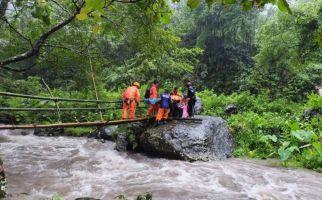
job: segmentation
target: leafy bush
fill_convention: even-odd
[[[231,132],[234,136],[236,145],[234,152],[234,156],[247,156],[255,158],[279,158],[286,167],[290,161],[298,163],[306,168],[313,169],[317,171],[321,171],[322,161],[321,152],[322,117],[318,115],[306,121],[302,116],[305,109],[312,108],[322,108],[322,98],[316,95],[309,95],[307,103],[295,103],[289,100],[281,98],[273,100],[264,94],[258,95],[252,95],[246,91],[240,94],[234,93],[228,96],[214,94],[213,91],[206,90],[197,94],[203,99],[204,105],[204,114],[224,117],[228,122]],[[224,114],[224,107],[230,104],[235,104],[239,109],[238,114],[228,116]]]

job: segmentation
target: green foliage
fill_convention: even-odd
[[[83,111],[61,111],[61,119],[59,119],[56,111],[52,112],[47,111],[45,112],[32,112],[20,111],[14,113],[18,123],[55,123],[60,121],[62,122],[85,121],[94,121],[101,120],[98,111],[93,112]],[[41,96],[52,97],[45,88],[45,86],[41,85],[39,78],[34,77],[30,77],[26,80],[17,80],[0,86],[0,91],[4,91]],[[56,104],[52,101],[31,99],[7,97],[0,97],[0,101],[1,107],[22,108],[56,108]],[[68,98],[73,99],[95,99],[95,95],[92,90],[80,91],[71,91],[67,92],[60,89],[53,89],[51,91],[54,97]],[[110,120],[118,118],[121,116],[121,103],[116,103],[112,104],[101,104],[101,107],[110,109],[103,113],[104,120]],[[121,101],[121,92],[108,92],[99,88],[98,92],[100,100],[115,101]],[[96,103],[61,102],[59,102],[59,108],[69,108],[90,107],[95,108],[97,107]],[[78,132],[76,128],[74,131],[76,135],[81,133],[81,128]],[[9,87],[9,85],[14,85],[18,87]]]
[[[238,94],[237,93],[227,96],[214,94],[212,91],[206,90],[197,94],[203,99],[204,105],[204,114],[210,115],[221,116],[227,119],[231,132],[234,135],[236,146],[234,153],[235,156],[246,156],[265,159],[268,158],[280,158],[284,166],[294,162],[303,166],[317,171],[321,171],[322,158],[321,157],[322,127],[322,116],[316,116],[309,120],[305,120],[302,115],[305,109],[309,108],[321,108],[320,102],[322,98],[316,95],[308,95],[308,103],[295,103],[286,99],[281,99],[273,100],[267,95],[262,94],[256,96],[246,92]],[[224,112],[224,107],[230,104],[235,104],[239,109],[238,114],[227,116]]]
[[[54,200],[62,200],[62,198],[58,196],[55,196],[51,199]]]
[[[256,35],[256,44],[258,49],[258,53],[255,57],[256,65],[252,70],[251,75],[245,79],[245,88],[253,93],[258,93],[267,92],[271,97],[276,98],[286,97],[296,101],[302,101],[306,95],[312,91],[312,85],[316,84],[320,84],[322,80],[320,74],[317,70],[322,67],[322,46],[316,42],[316,34],[322,26],[321,16],[322,0],[306,2],[300,2],[296,4],[293,10],[294,14],[290,15],[277,12],[260,26],[259,30]]]
[[[321,96],[320,96],[316,94],[310,94],[308,97],[308,102],[307,100],[306,107],[309,108],[318,109],[322,109],[322,100]]]
[[[204,49],[203,53],[200,57],[200,62],[196,65],[194,78],[199,81],[198,87],[203,89],[207,88],[211,88],[221,93],[230,93],[235,90],[239,89],[243,76],[254,64],[251,58],[254,53],[254,47],[252,42],[254,37],[256,25],[257,13],[256,11],[245,13],[239,5],[231,5],[228,9],[221,5],[214,5],[209,7],[203,4],[197,9],[192,11],[181,8],[175,16],[174,30],[182,37],[182,45],[189,47],[198,47]],[[226,4],[230,4],[227,0]]]
[[[87,136],[87,135],[95,130],[95,128],[88,128],[82,127],[79,127],[75,128],[64,128],[64,131],[65,135],[76,137],[78,137]]]

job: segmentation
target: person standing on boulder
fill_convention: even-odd
[[[157,112],[159,107],[158,104],[158,87],[159,83],[156,79],[151,86],[150,89],[149,103],[150,103],[148,108],[147,117],[151,116],[154,113],[152,112]]]
[[[189,117],[194,117],[194,108],[196,101],[196,96],[194,88],[193,88],[190,80],[187,80],[186,82],[187,92],[186,96],[187,96],[188,105],[188,109]]]
[[[171,99],[171,103],[170,112],[172,117],[175,118],[181,117],[181,111],[180,104],[182,100],[181,94],[180,96],[178,93],[178,89],[176,86],[173,91],[170,94]]]
[[[170,111],[171,98],[169,92],[169,90],[165,90],[165,91],[160,97],[160,109],[159,107],[158,112],[156,118],[157,125],[160,125],[161,123],[161,121],[165,123],[165,122],[168,118],[168,115]]]

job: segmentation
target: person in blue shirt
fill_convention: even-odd
[[[165,122],[168,118],[169,112],[170,112],[171,98],[169,92],[169,90],[165,90],[165,92],[164,93],[160,95],[160,106],[158,110],[157,117],[156,115],[156,120],[158,125],[161,124],[161,121]]]

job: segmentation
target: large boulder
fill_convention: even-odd
[[[200,97],[196,97],[196,102],[194,107],[195,113],[196,114],[201,114],[199,113],[203,112],[204,108],[203,107],[203,103]]]
[[[140,137],[140,146],[143,151],[148,154],[154,156],[172,158],[192,161],[199,160],[206,160],[221,159],[230,157],[233,147],[233,140],[226,123],[222,118],[206,116],[197,116],[196,119],[202,119],[202,121],[195,121],[191,120],[181,121],[173,121],[163,125],[147,129]]]
[[[138,151],[140,150],[138,145],[139,143],[139,135],[144,132],[147,128],[147,125],[151,123],[151,122],[146,123],[142,122],[133,122],[135,123],[131,123],[123,125],[118,126],[118,128],[114,131],[117,132],[116,141],[116,150],[121,151],[126,151],[128,150],[133,151]]]

